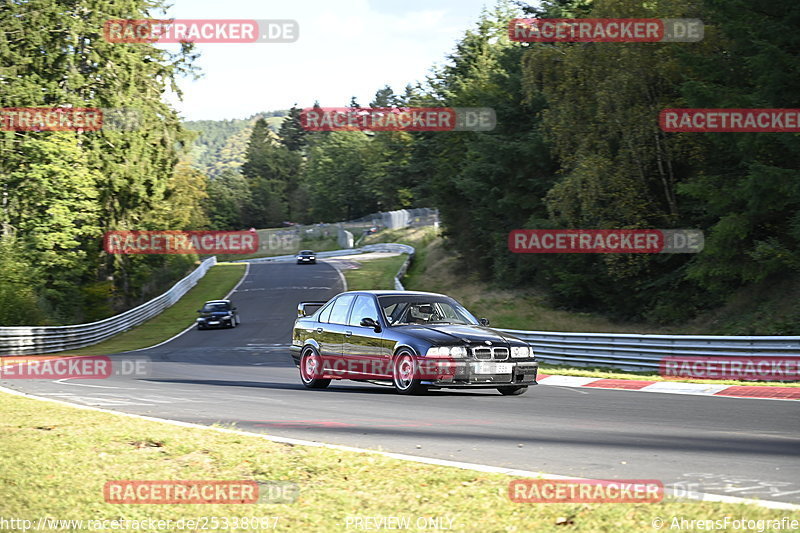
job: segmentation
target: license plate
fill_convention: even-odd
[[[217,321],[209,321],[209,324],[212,325],[217,325],[221,322]]]
[[[513,363],[499,363],[482,362],[478,363],[473,363],[473,373],[478,374],[511,374],[513,370]]]

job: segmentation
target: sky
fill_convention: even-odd
[[[201,56],[196,63],[202,70],[202,79],[180,78],[179,84],[184,93],[182,102],[172,95],[167,98],[185,120],[246,118],[257,112],[289,108],[296,103],[299,107],[310,107],[316,100],[324,107],[345,107],[353,95],[363,107],[369,103],[377,90],[388,84],[399,94],[407,84],[423,81],[433,65],[443,63],[465,31],[474,28],[484,6],[491,8],[495,0],[172,0],[173,4],[165,16],[178,19],[293,19],[299,23],[299,39],[293,43],[208,43],[195,45]],[[162,44],[165,48],[175,50],[178,45]]]

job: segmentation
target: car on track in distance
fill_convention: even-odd
[[[300,302],[292,336],[291,355],[300,372],[301,382],[308,388],[325,388],[334,380],[344,379],[393,385],[397,392],[403,394],[417,394],[433,388],[494,388],[504,395],[522,395],[529,386],[536,384],[538,365],[531,347],[523,340],[488,327],[488,320],[476,318],[459,303],[446,295],[425,292],[380,290],[343,292],[326,302]]]
[[[213,328],[233,328],[240,324],[241,322],[237,309],[229,300],[212,300],[206,302],[198,312],[201,315],[196,319],[197,329],[201,330]]]
[[[316,255],[314,251],[310,250],[303,250],[298,253],[296,257],[297,261],[297,264],[316,264]]]

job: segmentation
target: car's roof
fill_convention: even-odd
[[[298,253],[313,253],[313,250],[302,250]]]
[[[211,301],[206,301],[205,304],[222,303],[230,303],[230,300],[209,300]]]
[[[381,290],[359,290],[357,291],[348,291],[349,293],[372,294],[376,296],[430,296],[449,297],[443,294],[437,293],[418,291]]]

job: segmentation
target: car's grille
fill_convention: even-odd
[[[494,360],[496,361],[509,359],[509,349],[504,347],[477,347],[472,349],[472,352],[475,358],[479,360]]]

